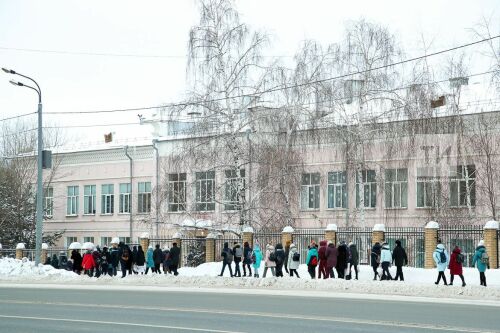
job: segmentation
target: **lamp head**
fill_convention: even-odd
[[[15,74],[17,73],[13,70],[11,70],[4,68],[1,69],[6,73],[11,74]]]
[[[23,83],[12,80],[9,81],[9,82],[14,85],[17,86],[24,86],[24,85]]]

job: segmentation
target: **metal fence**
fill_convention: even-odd
[[[408,266],[423,268],[425,263],[425,249],[424,230],[423,228],[407,227],[395,227],[393,228],[388,228],[385,233],[385,241],[388,243],[391,250],[395,247],[396,240],[401,240],[401,245],[406,251],[408,258]]]
[[[183,238],[181,245],[181,265],[187,267],[195,267],[204,263],[206,259],[206,238]]]
[[[241,246],[241,237],[238,235],[230,233],[228,233],[219,238],[216,238],[214,243],[215,248],[214,251],[215,261],[219,261],[223,260],[221,254],[224,247],[224,243],[228,242],[229,248],[231,248],[232,250],[234,242],[238,242]]]
[[[339,228],[337,232],[337,243],[344,241],[348,244],[351,242],[355,244],[358,250],[359,254],[359,260],[360,264],[369,264],[369,262],[372,244],[372,228],[350,227],[348,228]]]
[[[460,246],[461,252],[465,257],[464,267],[472,267],[472,260],[475,253],[475,249],[480,240],[483,239],[483,226],[452,226],[448,227],[441,227],[438,232],[438,237],[442,242],[446,249],[451,253],[455,246]]]
[[[296,229],[293,235],[293,242],[296,246],[298,251],[300,254],[300,263],[305,264],[306,259],[309,245],[314,241],[319,247],[319,242],[325,239],[325,233],[324,229]]]
[[[265,248],[267,244],[270,244],[274,246],[277,244],[282,242],[282,235],[281,231],[276,231],[274,232],[256,232],[254,235],[254,244],[258,243],[259,244],[262,251],[263,255],[265,254]]]

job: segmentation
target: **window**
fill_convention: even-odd
[[[151,210],[151,182],[139,182],[138,185],[138,213],[149,213]]]
[[[44,191],[44,202],[43,200],[45,216],[48,217],[52,217],[53,215],[53,187],[47,187]]]
[[[70,244],[78,241],[77,238],[78,237],[72,236],[68,237],[66,237],[66,243],[65,247],[69,247]]]
[[[469,165],[465,166],[458,166],[451,169],[449,174],[450,206],[453,207],[468,207],[467,197],[469,196],[470,200],[470,205],[475,206],[476,197],[475,188],[475,184],[476,174],[475,165]]]
[[[87,215],[95,215],[96,211],[96,185],[85,185],[84,188],[84,214]]]
[[[196,196],[195,200],[196,204],[196,211],[211,211],[215,210],[215,171],[209,171],[205,172],[196,172],[195,177],[196,177],[196,181],[195,185],[196,189]]]
[[[361,203],[361,199],[360,194],[363,195],[363,206],[366,208],[375,208],[376,206],[377,183],[376,182],[376,174],[375,170],[362,170],[361,172],[362,178],[360,182],[359,176],[359,172],[356,172],[356,204],[359,209]],[[362,182],[363,188],[361,189],[360,187]]]
[[[421,168],[417,168],[417,177],[416,181],[417,185],[417,208],[428,208],[437,207],[440,203],[441,185],[436,174],[436,167],[423,167]]]
[[[114,185],[112,184],[104,184],[103,186],[102,184],[101,197],[101,213],[104,214],[113,214],[114,212]]]
[[[112,237],[101,237],[101,246],[109,246],[112,241]]]
[[[226,170],[225,173],[226,182],[225,183],[225,197],[224,210],[241,210],[244,201],[245,195],[245,170],[241,168],[239,176],[235,170]]]
[[[129,183],[123,183],[119,185],[120,194],[119,195],[119,213],[130,213],[131,211],[131,201],[130,203],[131,196],[131,184]]]
[[[131,243],[130,238],[131,237],[119,237],[119,241],[122,242],[126,243],[124,244],[129,244]]]
[[[355,99],[359,97],[364,87],[364,80],[363,80],[349,79],[351,80],[346,80],[344,83],[344,93],[346,101],[346,104],[351,104]]]
[[[78,203],[79,187],[77,186],[68,186],[67,189],[67,211],[66,215],[71,216],[76,216],[78,213]]]
[[[186,207],[186,173],[177,173],[173,174],[168,174],[168,210],[172,212],[185,211]]]
[[[408,170],[405,168],[401,169],[385,169],[385,208],[407,208],[408,194]]]
[[[328,208],[347,208],[347,188],[346,186],[347,180],[345,171],[340,171],[336,172],[328,172]]]
[[[320,173],[308,173],[302,174],[301,197],[301,210],[315,209],[319,209],[320,193]]]
[[[86,243],[87,242],[94,243],[94,237],[88,236],[86,237],[84,237],[84,241],[82,242]]]

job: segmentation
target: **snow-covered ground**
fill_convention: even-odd
[[[26,260],[0,259],[0,282],[59,284],[90,285],[116,285],[159,286],[201,288],[261,289],[282,290],[309,290],[348,293],[392,295],[399,295],[491,300],[500,300],[500,270],[490,270],[486,272],[488,287],[479,286],[479,275],[476,269],[469,268],[463,269],[467,285],[462,289],[460,278],[456,276],[454,286],[434,285],[437,274],[435,269],[429,270],[404,267],[405,281],[372,281],[373,275],[371,267],[367,266],[360,266],[359,280],[352,280],[348,281],[339,279],[315,280],[310,279],[305,265],[301,265],[299,269],[300,279],[286,276],[282,278],[273,278],[268,270],[268,278],[262,279],[263,265],[260,270],[260,278],[230,278],[226,269],[226,277],[218,277],[221,267],[221,263],[210,263],[201,265],[195,268],[179,268],[179,276],[150,274],[146,276],[134,275],[124,278],[104,276],[98,278],[90,278],[86,276],[79,276],[71,272],[55,269],[50,266],[40,266],[36,267],[34,263]],[[395,274],[395,268],[391,268],[391,274]],[[447,271],[447,280],[449,276]]]

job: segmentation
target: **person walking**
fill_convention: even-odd
[[[226,267],[227,265],[230,273],[230,277],[233,277],[233,274],[231,264],[233,260],[233,252],[229,247],[229,246],[228,242],[224,242],[224,247],[222,251],[221,256],[223,259],[223,263],[221,272],[219,276],[223,276]]]
[[[161,271],[160,266],[163,261],[163,253],[160,247],[160,244],[156,244],[155,246],[155,250],[153,252],[153,256],[154,268],[153,272],[158,273],[156,274],[161,274]]]
[[[257,243],[256,243],[252,252],[252,260],[254,271],[254,276],[255,278],[259,278],[259,271],[261,264],[261,263],[263,256],[260,247],[261,246]]]
[[[446,278],[444,273],[449,263],[449,256],[443,244],[439,243],[441,244],[438,244],[436,249],[433,254],[433,258],[436,264],[436,265],[438,272],[438,278],[435,284],[438,285],[442,277],[445,286],[447,283]]]
[[[359,253],[355,244],[351,242],[349,244],[349,254],[350,252],[349,261],[349,278],[350,280],[352,276],[351,273],[352,267],[354,267],[355,275],[355,280],[358,280],[358,271],[359,257]]]
[[[93,256],[91,250],[87,250],[85,255],[83,257],[82,266],[84,270],[84,274],[89,275],[87,276],[92,277],[93,275],[93,271],[95,266],[95,262],[93,258]]]
[[[171,267],[170,249],[166,246],[165,245],[163,252],[163,268],[164,274],[171,274],[170,265]]]
[[[59,269],[59,261],[56,254],[53,254],[51,261],[51,266],[55,268],[55,269]]]
[[[101,273],[102,273],[100,267],[101,269],[102,259],[101,252],[99,247],[95,247],[92,253],[92,255],[94,262],[94,270],[95,276],[96,278],[100,277]]]
[[[234,254],[235,269],[234,276],[237,277],[241,277],[241,275],[240,264],[243,258],[243,250],[238,242],[234,242],[233,252]]]
[[[141,245],[139,245],[137,251],[136,261],[137,273],[143,275],[145,272],[145,255]]]
[[[486,287],[486,278],[485,273],[487,268],[489,268],[489,257],[486,251],[483,240],[481,240],[478,244],[474,255],[472,265],[477,267],[478,270],[480,275],[480,285]]]
[[[278,243],[275,248],[275,253],[276,261],[275,259],[276,267],[276,277],[283,277],[283,267],[285,262],[286,256],[285,252],[281,243]]]
[[[155,270],[154,257],[154,253],[153,246],[149,244],[148,249],[146,255],[146,269],[145,274],[147,275],[150,268],[153,273],[156,271]]]
[[[244,256],[243,263],[243,276],[245,277],[247,276],[246,272],[246,268],[248,268],[248,276],[250,277],[252,276],[252,272],[251,268],[253,252],[249,244],[249,242],[244,242],[243,255]]]
[[[138,274],[137,267],[137,263],[136,265],[137,259],[137,255],[138,251],[137,246],[134,245],[132,249],[132,253],[131,257],[132,263],[132,271],[134,274]]]
[[[453,285],[454,277],[456,275],[458,275],[461,279],[462,283],[462,287],[465,287],[466,285],[463,274],[463,264],[465,259],[465,255],[461,254],[461,250],[457,244],[453,250],[450,259],[448,267],[450,271],[450,281],[449,285]]]
[[[287,262],[287,266],[289,270],[289,273],[290,277],[294,277],[294,273],[299,279],[300,277],[298,273],[297,270],[300,264],[300,255],[297,249],[295,244],[291,243],[289,247],[289,253]]]
[[[347,246],[343,240],[338,247],[338,253],[336,269],[337,270],[338,278],[344,279],[345,275],[345,272],[347,268],[347,263],[348,259],[347,254],[348,256],[348,251]]]
[[[129,263],[131,259],[131,255],[130,251],[128,247],[124,245],[120,254],[120,266],[122,273],[122,278],[124,278],[126,276],[128,268],[129,268]]]
[[[327,246],[327,242],[326,240],[322,240],[321,242],[320,240],[320,246],[318,251],[319,261],[318,275],[318,279],[321,279],[322,275],[325,280],[327,277],[327,271],[326,267],[327,261],[326,254]]]
[[[263,278],[265,278],[267,273],[267,270],[270,269],[273,276],[275,276],[276,259],[274,246],[267,244],[266,247],[265,257],[264,258],[265,262],[265,266],[263,276]]]
[[[337,248],[335,245],[332,241],[328,241],[328,243],[327,248],[325,253],[327,262],[326,261],[326,265],[327,277],[331,278],[335,278],[334,270],[334,266],[335,268],[337,264],[338,252]]]
[[[408,258],[405,250],[402,246],[400,240],[396,240],[396,245],[394,249],[393,250],[393,254],[392,263],[396,265],[396,275],[393,280],[397,280],[404,281],[404,277],[402,268],[404,265],[408,265]]]
[[[381,262],[383,272],[382,275],[381,280],[392,280],[392,277],[389,271],[389,268],[392,262],[392,256],[388,243],[384,242],[382,245],[381,256],[380,260]]]
[[[289,240],[287,240],[285,246],[285,257],[284,266],[286,274],[289,274],[288,266],[288,262],[290,250],[291,241]]]
[[[318,264],[319,259],[318,261],[319,256],[318,251],[315,245],[316,244],[310,244],[306,259],[306,264],[308,268],[308,271],[311,277],[311,279],[315,279],[316,272],[316,268]]]
[[[372,267],[374,273],[374,277],[373,280],[377,280],[377,277],[379,277],[378,268],[380,266],[381,252],[381,246],[379,242],[376,242],[373,246],[371,252],[370,259],[370,263]]]
[[[107,246],[104,246],[103,249],[101,256],[101,271],[103,275],[107,275],[108,273],[111,277],[112,276],[111,263],[111,255],[109,251]]]
[[[177,271],[180,260],[180,248],[178,247],[176,242],[174,242],[172,247],[170,250],[170,255],[171,265],[169,268],[172,273],[176,276],[179,274],[178,271]]]
[[[77,273],[79,275],[81,274],[82,268],[82,257],[79,251],[75,249],[73,250],[72,251],[71,258],[73,261],[73,272]]]

